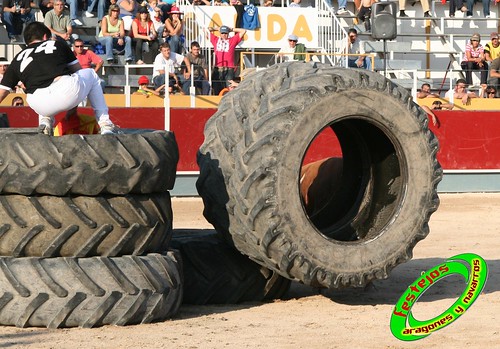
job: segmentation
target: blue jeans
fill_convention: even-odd
[[[88,6],[87,9],[88,12],[92,12],[97,2],[97,16],[98,20],[100,20],[104,17],[105,13],[105,6],[106,0],[92,0]]]
[[[21,32],[16,32],[14,28],[14,17],[19,17],[16,19],[20,19],[23,23],[30,23],[34,21],[35,17],[33,13],[31,12],[23,15],[19,14],[20,15],[15,15],[11,12],[4,12],[3,14],[4,18],[4,22],[9,36],[10,37],[21,34]]]
[[[182,41],[180,37],[181,36],[173,35],[175,36],[170,36],[168,39],[169,47],[170,45],[171,52],[176,52],[174,53],[182,54]]]
[[[195,87],[201,89],[201,94],[204,95],[209,95],[210,91],[210,85],[208,81],[204,79],[200,76],[196,77],[195,77],[193,82]],[[189,95],[191,83],[191,79],[188,80],[187,79],[183,85],[184,94]]]
[[[359,59],[357,58],[351,59],[350,57],[348,60],[348,67],[355,68],[363,68],[369,70],[371,70],[371,58],[369,57],[365,57],[363,61],[363,65],[360,67],[357,66],[356,61]]]
[[[110,36],[103,37],[98,37],[98,41],[105,47],[106,53],[106,60],[114,60],[113,52],[113,48],[119,51],[125,51],[125,61],[133,61],[132,50],[132,41],[129,36],[125,36],[124,40],[125,42],[123,46],[118,45],[118,39]]]
[[[68,4],[70,12],[70,19],[72,20],[77,19],[78,1],[76,0],[66,0],[66,4]]]

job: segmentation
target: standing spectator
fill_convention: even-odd
[[[466,81],[463,79],[458,79],[456,82],[455,88],[453,90],[449,90],[445,95],[445,99],[451,100],[451,96],[453,95],[453,99],[454,101],[459,100],[461,100],[463,105],[469,105],[472,98],[478,98],[478,97],[474,92],[468,91],[466,87],[467,87]]]
[[[280,62],[294,61],[301,60],[306,60],[306,49],[304,44],[299,44],[297,35],[292,34],[288,36],[288,46],[280,49],[278,56],[280,58]]]
[[[23,81],[27,91],[27,100],[30,106],[39,116],[39,132],[48,135],[53,135],[54,115],[64,111],[76,110],[77,105],[88,97],[94,110],[96,118],[101,128],[101,134],[107,134],[118,133],[117,129],[110,119],[107,106],[105,101],[97,74],[92,69],[81,69],[80,64],[67,44],[58,41],[48,40],[52,32],[41,22],[32,22],[26,26],[23,35],[28,47],[16,55],[2,80],[0,87],[0,103],[16,85],[18,81]]]
[[[177,6],[173,6],[169,14],[170,16],[165,22],[165,32],[164,37],[166,41],[168,41],[172,52],[182,54],[183,48],[182,44],[183,38],[183,33],[184,27],[183,22],[181,18],[182,13]]]
[[[488,71],[486,65],[485,67],[484,49],[480,42],[480,36],[478,33],[474,33],[471,38],[469,43],[466,46],[463,59],[461,65],[466,74],[466,82],[468,85],[472,85],[472,70],[479,70],[481,77],[480,84],[486,84],[488,75]]]
[[[135,58],[137,64],[144,64],[143,57],[143,51],[154,52],[158,52],[158,47],[157,34],[152,21],[150,17],[148,9],[144,6],[141,6],[138,11],[137,16],[134,20],[132,24],[132,29],[130,35],[132,39],[135,44]],[[149,61],[148,64],[153,62]]]
[[[116,5],[110,5],[108,15],[104,16],[101,22],[101,30],[98,37],[98,41],[106,47],[106,59],[108,63],[112,63],[114,60],[113,53],[113,49],[120,51],[125,51],[125,61],[128,63],[133,61],[132,54],[132,39],[128,36],[125,35],[124,22],[119,18],[120,8]]]
[[[424,13],[424,17],[431,17],[430,10],[429,0],[421,0],[420,2],[422,6],[422,9]],[[407,17],[409,16],[405,13],[406,1],[407,0],[399,0],[399,6],[400,12],[399,17]]]
[[[11,42],[16,42],[16,36],[22,33],[23,22],[25,24],[33,22],[35,19],[35,17],[31,10],[31,4],[30,0],[4,0],[3,13],[3,20],[5,24],[8,35]]]
[[[473,16],[473,8],[476,1],[474,0],[466,0],[466,14],[467,18],[472,18]],[[490,18],[490,0],[482,0],[483,8],[483,14],[485,18]]]
[[[498,57],[500,57],[500,45],[499,36],[497,32],[493,32],[490,36],[491,41],[486,44],[484,48],[484,55],[487,65],[491,64],[492,61]]]
[[[46,13],[44,20],[44,24],[48,27],[52,34],[52,39],[66,42],[69,44],[74,40],[78,38],[78,34],[73,34],[73,31],[70,18],[64,13],[64,0],[55,0],[53,9]]]
[[[219,28],[208,28],[206,35],[210,40],[214,48],[215,58],[215,64],[212,75],[212,87],[216,96],[223,88],[228,86],[228,81],[233,80],[236,66],[234,58],[236,46],[241,42],[246,32],[246,29],[236,28],[232,29],[226,26],[222,26]],[[215,36],[213,32],[219,30],[220,37]],[[234,31],[235,35],[229,38],[229,33]]]
[[[430,84],[426,83],[423,83],[420,90],[417,94],[417,98],[438,98],[440,97],[439,94],[432,93]]]
[[[206,59],[201,53],[201,49],[199,43],[195,41],[193,41],[190,46],[190,52],[186,56],[191,66],[193,66],[191,71],[193,76],[194,86],[201,89],[201,95],[208,95],[210,92],[210,85],[208,81],[208,67]],[[189,94],[190,80],[188,83],[184,85],[184,92],[186,95]]]
[[[371,18],[371,6],[378,0],[361,0],[359,4],[357,16],[356,16],[358,20],[358,24],[365,23],[365,30],[367,31],[371,31],[370,16]]]
[[[168,43],[162,43],[160,46],[160,53],[155,57],[153,70],[153,81],[155,88],[157,88],[167,83],[166,79],[166,75],[168,72],[168,83],[169,91],[173,91],[174,88],[184,90],[184,84],[189,84],[189,79],[191,75],[191,69],[189,61],[187,58],[174,52],[172,52]],[[182,65],[184,63],[187,69],[183,72]]]
[[[356,29],[350,28],[348,31],[348,38],[349,38],[348,42],[347,53],[350,54],[347,58],[348,60],[348,67],[355,68],[363,68],[371,71],[371,61],[370,57],[362,55],[365,53],[363,45],[363,42],[359,39],[358,34]],[[355,54],[362,54],[359,56],[352,56]]]

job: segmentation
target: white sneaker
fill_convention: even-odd
[[[338,12],[337,10],[337,15],[345,14],[349,12],[344,8],[339,8]]]
[[[38,133],[50,136],[53,136],[53,122],[52,118],[48,117],[41,117],[40,121],[39,122]]]
[[[71,21],[77,26],[82,26],[83,24],[79,19],[75,19]]]
[[[94,14],[91,13],[87,11],[84,12],[85,17],[90,18],[94,17]]]
[[[123,133],[119,128],[119,127],[111,123],[112,124],[108,124],[100,125],[100,133],[101,135],[118,134],[123,134]]]

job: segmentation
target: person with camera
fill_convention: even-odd
[[[31,10],[31,0],[5,0],[3,10],[4,13],[3,18],[9,38],[12,43],[17,43],[16,35],[22,34],[23,24],[34,22],[35,18],[34,14]]]

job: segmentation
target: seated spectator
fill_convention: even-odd
[[[40,9],[44,18],[45,18],[46,13],[53,9],[54,7],[54,0],[42,0],[41,2],[40,0],[39,7]]]
[[[163,36],[164,40],[169,43],[172,52],[182,54],[183,49],[183,45],[184,35],[183,36],[184,25],[181,17],[182,13],[177,6],[173,6],[169,14],[170,16],[165,22],[165,26]]]
[[[474,33],[471,38],[469,43],[466,46],[464,54],[461,65],[462,69],[465,71],[466,77],[466,82],[468,85],[472,85],[472,70],[479,70],[481,77],[480,84],[487,84],[488,71],[486,65],[485,66],[484,49],[480,42],[480,36],[478,33]]]
[[[289,8],[299,8],[301,7],[300,2],[301,4],[301,0],[291,0],[289,4],[288,5]]]
[[[295,34],[288,35],[288,46],[281,48],[278,54],[279,59],[280,57],[280,62],[304,60],[306,59],[306,49],[304,44],[298,43],[298,38]]]
[[[484,48],[484,55],[486,63],[489,65],[491,64],[493,60],[500,56],[500,45],[499,36],[497,32],[492,32],[490,36],[491,41],[486,44]]]
[[[19,106],[23,106],[25,105],[24,102],[23,98],[19,96],[17,96],[12,99],[12,103],[11,105],[16,107]]]
[[[48,27],[52,34],[52,39],[55,40],[66,41],[69,45],[73,41],[78,38],[78,35],[73,33],[70,17],[64,13],[64,0],[55,0],[53,9],[46,13],[44,20],[44,24]]]
[[[80,64],[83,69],[90,68],[94,69],[95,72],[98,73],[103,64],[103,60],[91,50],[85,49],[83,40],[79,39],[75,39],[73,46],[73,51]]]
[[[357,29],[351,28],[348,31],[348,38],[349,38],[348,42],[347,53],[350,54],[347,58],[348,60],[348,67],[355,68],[363,68],[371,71],[371,61],[370,57],[362,55],[358,56],[353,56],[353,54],[363,54],[365,53],[362,41],[358,37]]]
[[[3,13],[3,21],[5,24],[7,33],[9,38],[11,42],[16,42],[17,40],[15,36],[22,34],[23,24],[32,23],[35,19],[34,13],[31,10],[31,4],[30,0],[4,0]]]
[[[420,2],[422,6],[422,9],[424,13],[424,17],[431,17],[430,10],[429,0],[421,0]],[[400,12],[399,17],[408,17],[408,16],[405,12],[406,4],[406,0],[399,0],[399,6]]]
[[[434,126],[439,127],[440,127],[440,123],[439,120],[433,111],[434,110],[441,110],[443,109],[448,110],[452,110],[454,106],[453,104],[447,103],[443,103],[440,101],[434,101],[431,106],[432,107],[424,106],[426,105],[421,106],[424,111],[431,117],[431,120]]]
[[[464,0],[449,0],[449,16],[450,18],[454,18],[455,17],[455,13],[459,8],[463,13],[467,12],[467,8],[464,4]]]
[[[10,62],[4,57],[0,57],[0,83],[2,79],[2,78],[10,64]]]
[[[480,96],[482,98],[497,98],[497,91],[495,87],[490,85],[487,86],[481,89]]]
[[[426,83],[423,83],[420,90],[417,94],[417,98],[438,98],[440,97],[439,94],[433,93],[431,92],[431,88],[430,84]]]
[[[467,18],[472,18],[473,16],[473,10],[474,4],[477,2],[474,0],[466,0],[466,14]],[[483,16],[486,18],[490,18],[490,1],[488,0],[482,0],[483,8]]]
[[[98,37],[98,41],[106,48],[106,59],[108,63],[114,63],[113,48],[120,52],[125,50],[125,58],[127,63],[133,62],[132,53],[132,40],[129,36],[125,36],[125,32],[123,20],[119,18],[120,8],[116,5],[110,5],[108,13],[101,21],[101,30]]]
[[[445,95],[445,99],[451,100],[452,95],[453,96],[453,100],[461,100],[463,105],[469,105],[472,98],[478,98],[478,96],[473,92],[469,91],[466,89],[467,85],[465,80],[463,79],[458,79],[455,86],[453,90],[449,90]]]
[[[171,51],[170,47],[167,42],[160,45],[160,53],[155,57],[153,70],[153,83],[156,88],[167,84],[166,75],[168,73],[168,84],[169,92],[182,91],[184,90],[184,84],[189,84],[189,80],[191,75],[191,68],[188,58]],[[183,72],[182,66],[183,62],[186,68]]]
[[[162,85],[154,89],[149,88],[149,80],[146,76],[142,76],[138,78],[139,89],[135,92],[132,94],[137,95],[145,95],[147,98],[153,95],[157,96],[161,96],[161,91],[164,89],[165,85]]]
[[[117,3],[120,9],[120,18],[123,20],[124,26],[125,31],[130,31],[132,23],[136,16],[139,5],[139,3],[135,0],[118,0]]]
[[[150,17],[148,9],[144,6],[141,6],[137,12],[137,16],[134,20],[132,24],[132,29],[130,35],[135,45],[135,58],[137,64],[144,64],[143,57],[143,51],[152,52],[157,52],[158,48],[157,33],[154,27],[154,25]],[[151,61],[145,63],[151,64],[153,62]]]
[[[163,33],[164,29],[163,11],[162,7],[158,6],[158,1],[156,0],[149,0],[147,7],[148,10],[156,32],[158,37],[159,43],[163,43],[160,41],[162,33]]]
[[[210,91],[210,84],[208,80],[208,66],[206,58],[201,54],[201,49],[199,43],[193,40],[190,47],[190,52],[186,56],[189,62],[192,66],[193,82],[195,87],[201,89],[201,95],[209,95]],[[192,82],[189,81],[183,86],[185,95],[189,94],[189,88]]]

